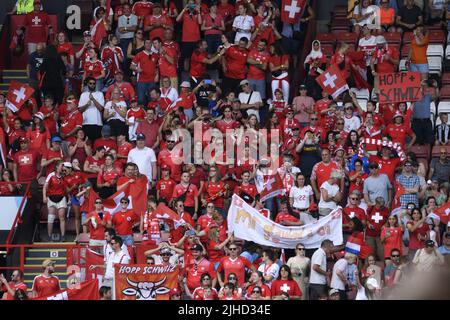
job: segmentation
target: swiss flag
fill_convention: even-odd
[[[276,174],[264,177],[264,181],[261,185],[257,186],[258,191],[260,194],[260,200],[263,201],[279,195],[281,195],[284,190],[283,182],[281,178],[277,172]]]
[[[95,24],[91,30],[92,41],[93,41],[97,48],[100,48],[103,37],[104,39],[107,35],[107,31],[105,26],[106,22],[105,23],[104,18],[102,18]]]
[[[349,89],[349,87],[345,79],[336,65],[333,65],[315,79],[323,89],[330,93],[333,98],[334,99],[340,95],[340,94]]]
[[[282,4],[281,19],[284,22],[289,24],[293,24],[297,23],[300,19],[303,10],[305,6],[306,0],[282,0]]]
[[[161,219],[172,220],[174,223],[175,229],[187,223],[176,213],[168,207],[162,203],[160,203],[150,216],[150,219]]]
[[[450,201],[443,204],[437,209],[436,208],[435,212],[440,218],[441,223],[445,224],[446,225],[448,224],[450,216]]]
[[[401,206],[400,197],[405,194],[405,189],[399,182],[395,182],[394,186],[395,188],[395,195],[392,207],[392,209],[395,209]]]
[[[34,89],[28,85],[16,81],[12,81],[9,87],[9,90],[7,95],[5,104],[8,108],[14,112],[17,112],[22,106],[34,93]]]

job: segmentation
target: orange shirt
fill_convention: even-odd
[[[381,25],[389,25],[394,24],[395,18],[395,11],[393,8],[389,8],[386,10],[383,9],[383,7],[380,11],[380,21]]]
[[[411,46],[411,63],[414,64],[426,64],[428,63],[427,58],[427,51],[429,40],[427,35],[423,39],[423,43],[422,45],[418,45],[414,36]]]

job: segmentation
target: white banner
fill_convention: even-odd
[[[249,205],[235,193],[232,198],[232,204],[228,212],[228,229],[234,233],[235,237],[245,240],[250,241],[266,246],[282,248],[295,248],[298,243],[302,243],[307,249],[312,249],[319,248],[322,241],[328,239],[333,241],[334,245],[340,245],[343,243],[342,226],[342,208],[339,207],[328,215],[316,222],[300,226],[285,226],[278,224],[262,215],[255,209]]]

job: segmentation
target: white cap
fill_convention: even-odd
[[[386,42],[386,40],[384,36],[380,35],[376,37],[376,43],[379,44],[385,44]]]
[[[63,166],[68,168],[72,168],[72,164],[69,162],[65,162],[64,161]]]
[[[180,87],[184,88],[182,87],[187,88],[191,88],[191,86],[189,82],[187,81],[183,81],[180,86]]]

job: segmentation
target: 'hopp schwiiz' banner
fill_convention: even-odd
[[[419,72],[402,72],[400,73],[395,73],[379,74],[379,88],[380,92],[379,97],[379,101],[381,104],[388,103],[411,102],[422,100],[421,79]]]
[[[139,264],[135,265],[115,265],[114,292],[114,300],[169,300],[169,291],[178,285],[179,267],[174,265],[152,265]]]
[[[302,243],[306,248],[311,249],[320,247],[321,242],[326,239],[333,241],[334,245],[339,245],[343,243],[342,228],[342,211],[340,207],[332,212],[327,216],[314,223],[308,224],[301,226],[283,226],[278,224],[262,215],[255,209],[249,205],[235,193],[232,198],[232,204],[228,212],[228,227],[230,232],[234,232],[235,237],[257,243],[266,246],[282,248],[295,248],[298,243]]]

